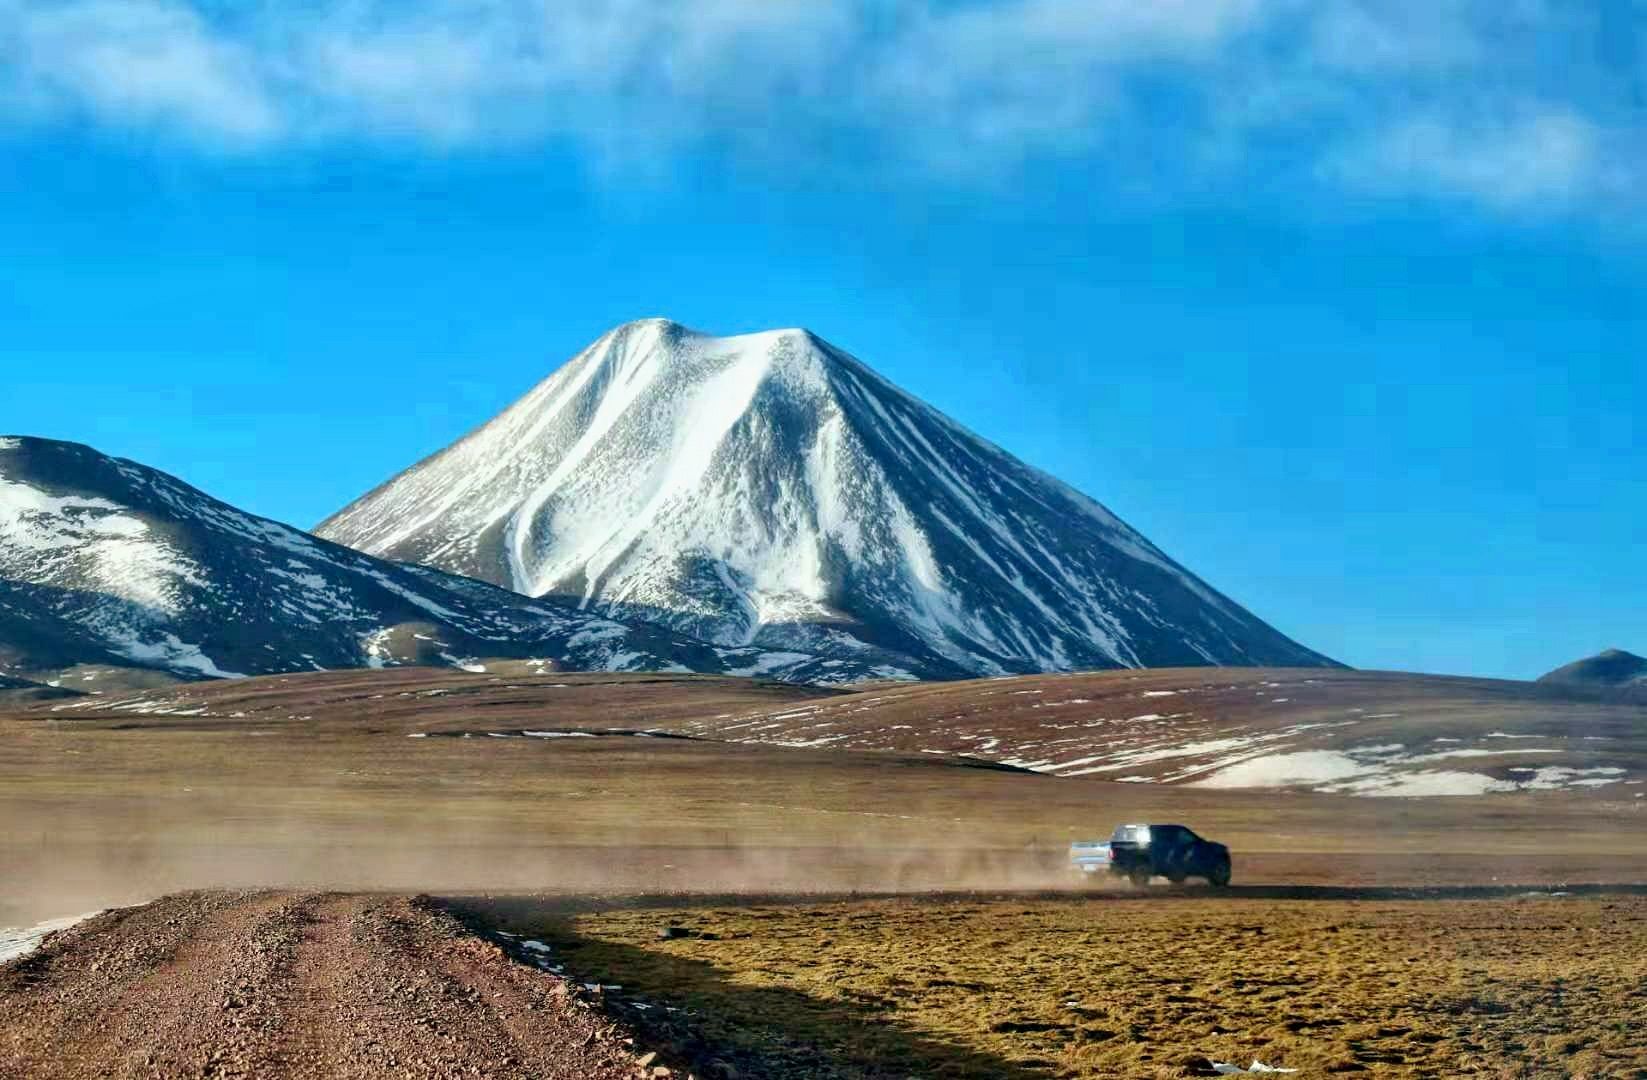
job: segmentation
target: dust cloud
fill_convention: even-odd
[[[954,847],[955,836],[934,837],[932,845],[908,844],[907,830],[900,830],[899,846],[888,846],[860,833],[856,845],[727,843],[727,830],[713,830],[698,843],[649,843],[644,826],[636,825],[602,843],[559,843],[553,835],[462,834],[438,821],[365,823],[319,828],[312,823],[260,821],[245,838],[200,836],[213,822],[169,822],[162,828],[136,832],[113,828],[110,820],[58,820],[32,843],[1,839],[0,926],[27,925],[73,912],[139,903],[173,891],[204,888],[280,888],[427,893],[708,894],[907,893],[960,890],[995,891],[1051,890],[1079,885],[1066,867],[1063,849]]]

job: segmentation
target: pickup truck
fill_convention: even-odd
[[[1203,877],[1211,886],[1222,887],[1229,884],[1232,866],[1229,851],[1225,845],[1203,839],[1185,826],[1172,824],[1127,824],[1117,826],[1109,841],[1078,841],[1071,844],[1069,855],[1071,868],[1085,874],[1103,873],[1126,878],[1135,886],[1145,886],[1153,876],[1163,876],[1176,885],[1191,877]]]

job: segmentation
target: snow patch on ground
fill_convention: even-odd
[[[124,656],[140,663],[193,671],[213,678],[246,678],[243,673],[223,670],[203,652],[199,645],[183,642],[174,634],[167,632],[161,634],[158,641],[142,641],[132,631],[111,629],[105,633],[112,649]]]
[[[0,964],[28,955],[37,949],[48,935],[71,927],[99,913],[95,911],[77,915],[51,920],[26,928],[0,928]]]
[[[1319,790],[1382,797],[1462,797],[1517,790],[1518,785],[1514,782],[1501,780],[1483,774],[1461,771],[1435,770],[1418,771],[1368,775],[1346,783],[1325,786]]]
[[[1514,753],[1560,753],[1548,750],[1504,751],[1464,750],[1401,757],[1388,753],[1388,748],[1360,748],[1347,751],[1319,750],[1266,755],[1237,762],[1190,785],[1218,789],[1308,787],[1321,792],[1381,797],[1455,797],[1524,790],[1561,790],[1574,787],[1597,787],[1619,782],[1626,770],[1612,767],[1576,768],[1560,766],[1510,768],[1513,779],[1460,770],[1409,769],[1401,766],[1447,758],[1493,756]]]
[[[1269,755],[1240,762],[1222,769],[1213,775],[1195,782],[1192,786],[1210,788],[1262,788],[1313,785],[1349,779],[1367,773],[1367,765],[1340,751],[1317,750]]]
[[[750,665],[739,667],[728,667],[725,674],[736,676],[755,677],[771,674],[787,667],[814,659],[810,654],[780,651],[759,654]]]

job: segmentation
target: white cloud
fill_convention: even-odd
[[[193,134],[214,139],[265,141],[281,135],[281,113],[255,74],[255,60],[242,45],[214,34],[195,10],[162,0],[94,0],[52,5],[0,1],[0,84],[14,100],[40,108],[66,109],[106,123],[180,127]]]
[[[313,0],[228,4],[218,0],[0,0],[0,109],[36,123],[67,118],[165,132],[209,149],[274,150],[348,140],[460,152],[548,139],[568,140],[604,160],[657,163],[690,146],[784,162],[832,157],[842,169],[937,173],[948,183],[1008,173],[1048,155],[1089,164],[1094,178],[1157,184],[1251,183],[1255,175],[1364,193],[1465,198],[1491,210],[1521,212],[1619,196],[1641,175],[1641,135],[1617,79],[1572,79],[1560,58],[1591,55],[1592,24],[1548,0],[668,0]]]
[[[1434,113],[1403,120],[1349,147],[1327,166],[1347,183],[1369,190],[1403,193],[1439,193],[1507,210],[1542,209],[1564,206],[1595,193],[1602,176],[1601,135],[1595,124],[1570,109],[1527,102],[1510,116],[1472,117]]]

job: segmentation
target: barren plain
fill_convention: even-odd
[[[1251,683],[1295,680],[1295,672],[1206,673],[1251,703],[1222,706],[1178,672],[988,680],[942,687],[870,687],[849,694],[715,676],[571,676],[520,664],[481,674],[408,668],[183,685],[36,703],[0,715],[0,925],[19,925],[192,889],[232,890],[106,916],[49,939],[36,957],[0,967],[0,1075],[95,1075],[37,1040],[44,1008],[86,1001],[58,1030],[107,1026],[135,1001],[189,1003],[245,981],[250,1016],[268,1015],[268,1033],[294,1021],[278,987],[308,977],[306,935],[342,935],[374,956],[369,965],[428,972],[445,951],[486,948],[503,966],[472,988],[482,998],[520,979],[661,1053],[651,1065],[705,1076],[1193,1076],[1214,1062],[1254,1059],[1317,1074],[1647,1076],[1639,1001],[1647,994],[1640,883],[1647,882],[1642,707],[1590,695],[1350,677],[1288,689],[1260,686],[1265,698],[1296,697],[1347,726],[1298,731],[1315,720],[1259,697]],[[1441,746],[1480,752],[1444,760],[1505,783],[1469,797],[1319,791],[1300,783],[1244,789],[1134,772],[1056,775],[1021,755],[982,753],[957,715],[986,712],[987,737],[1034,744],[1138,716],[1133,703],[1201,694],[1183,745],[1207,743],[1206,725],[1261,739],[1242,753],[1309,751],[1261,740],[1269,728],[1303,740],[1324,729],[1335,753],[1401,741],[1409,757]],[[1101,837],[1119,820],[1178,820],[1230,845],[1237,885],[1226,894],[1159,886],[1139,896],[1073,882],[1064,864],[1069,840]],[[437,1006],[412,1008],[445,1035],[395,1066],[410,1075],[581,1076],[482,1036],[497,1020],[442,1020]],[[137,1028],[112,1076],[237,1075],[222,1062],[164,1057],[180,1018]],[[332,1018],[363,1034],[344,1038],[319,1074],[351,1075],[338,1062],[377,1062],[372,1025],[385,1019],[372,1002],[339,997]],[[122,945],[115,928],[170,926],[167,904],[235,912],[178,932],[169,946]],[[922,733],[892,744],[734,727],[759,714],[780,725],[860,718],[834,732]],[[1610,769],[1601,784],[1519,784],[1515,768]],[[455,910],[469,930],[411,931],[391,939],[366,929]],[[512,946],[501,930],[535,934],[553,951],[559,974]],[[250,1075],[305,1075],[252,1049],[223,1061],[261,1063]],[[1082,754],[1138,753],[1129,735]],[[1173,725],[1155,723],[1148,744],[1167,751]],[[1389,775],[1434,771],[1430,762],[1388,765]],[[447,899],[415,905],[396,895],[437,894]],[[239,956],[274,966],[246,976]],[[622,992],[577,989],[583,982],[622,985]],[[688,936],[658,940],[660,928],[683,926]]]

